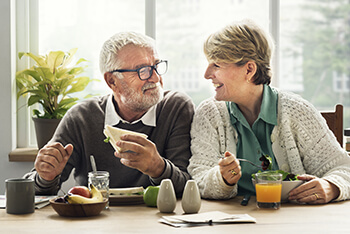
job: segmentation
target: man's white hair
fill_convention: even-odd
[[[145,35],[139,33],[133,32],[122,32],[114,35],[107,40],[103,45],[100,54],[100,70],[102,74],[106,73],[119,68],[121,62],[118,59],[118,54],[121,49],[125,46],[131,44],[140,47],[150,48],[155,50],[155,40]]]

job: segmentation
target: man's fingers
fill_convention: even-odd
[[[67,144],[64,149],[65,149],[66,155],[65,157],[69,158],[70,157],[72,153],[74,148],[72,144]]]

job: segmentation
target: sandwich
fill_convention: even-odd
[[[125,151],[116,145],[116,144],[120,139],[121,136],[127,134],[137,135],[142,137],[147,138],[147,135],[142,133],[135,132],[128,130],[123,129],[110,126],[111,125],[106,125],[104,130],[103,132],[107,139],[105,139],[105,143],[106,142],[112,143],[111,144],[118,153],[123,152]]]
[[[110,188],[109,190],[109,194],[111,195],[126,196],[130,196],[143,195],[144,191],[144,189],[141,185],[140,187],[121,188]]]

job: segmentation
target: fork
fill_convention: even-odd
[[[262,169],[262,166],[260,165],[258,165],[246,159],[238,158],[239,161],[247,162],[254,166]]]
[[[247,162],[254,166],[258,168],[261,168],[262,170],[262,165],[258,165],[254,163],[249,160],[240,158],[238,158],[236,159],[242,162]],[[220,158],[226,158],[224,156],[220,156]]]

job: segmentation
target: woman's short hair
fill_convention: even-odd
[[[252,80],[253,84],[270,84],[272,75],[270,66],[273,50],[273,45],[271,37],[264,32],[260,27],[250,20],[245,20],[240,22],[231,24],[225,27],[219,31],[209,36],[204,45],[204,52],[208,60],[209,61],[214,62],[233,63],[241,67],[249,61],[254,61],[257,66],[257,70]]]
[[[100,70],[102,74],[120,68],[122,62],[118,60],[118,54],[121,49],[125,46],[131,44],[140,47],[150,48],[155,50],[155,42],[152,38],[142,34],[134,32],[121,32],[114,35],[107,40],[103,45],[100,54]]]

